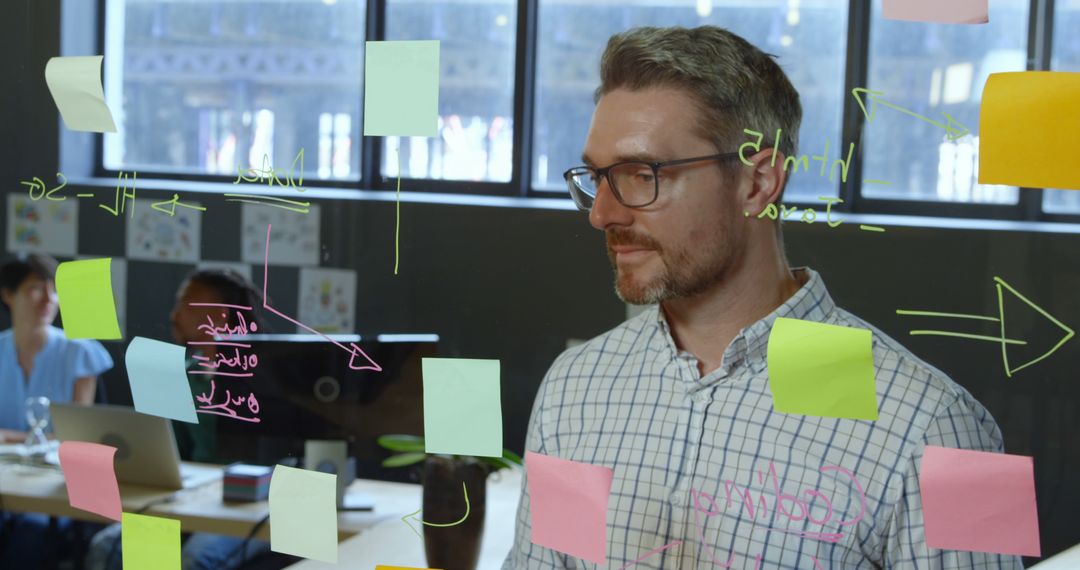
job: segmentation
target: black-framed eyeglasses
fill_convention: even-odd
[[[592,208],[601,180],[606,178],[610,189],[618,201],[626,207],[637,208],[648,206],[657,200],[660,187],[660,168],[710,160],[728,160],[740,157],[739,152],[732,152],[659,162],[633,161],[618,162],[602,168],[597,168],[585,165],[569,169],[564,174],[571,196],[580,210],[588,211]]]

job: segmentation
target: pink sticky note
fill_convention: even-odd
[[[921,464],[920,483],[927,544],[933,548],[1032,556],[1040,556],[1040,549],[1032,457],[927,446]]]
[[[526,451],[525,461],[531,506],[532,543],[598,564],[604,564],[606,560],[606,517],[613,476],[612,468],[587,464]]]
[[[115,447],[93,443],[73,441],[61,442],[59,449],[59,460],[63,471],[70,503],[72,507],[95,513],[119,522],[122,515],[120,496],[114,465]]]
[[[886,19],[906,20],[937,23],[970,24],[983,24],[988,22],[988,0],[883,0],[883,14]]]

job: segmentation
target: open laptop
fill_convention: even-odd
[[[173,490],[196,487],[222,477],[222,469],[215,467],[205,467],[181,464],[170,420],[161,417],[138,413],[133,408],[113,405],[100,405],[88,406],[52,403],[50,409],[55,435],[62,441],[80,441],[105,444],[116,448],[115,465],[117,480],[121,483],[167,488]]]

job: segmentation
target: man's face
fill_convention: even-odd
[[[213,289],[196,282],[185,281],[178,290],[176,300],[170,316],[173,339],[180,344],[197,341],[210,341],[213,337],[199,330],[198,326],[212,322],[219,326],[226,324],[229,320],[221,315],[222,309],[214,307],[191,306],[190,303],[221,303],[222,299]]]
[[[741,263],[746,238],[737,230],[742,214],[738,207],[736,180],[726,181],[717,161],[704,161],[660,169],[660,193],[655,203],[643,208],[627,208],[617,201],[606,182],[601,184],[589,218],[594,227],[605,232],[608,254],[615,272],[616,292],[623,301],[632,304],[648,304],[700,295],[721,281]],[[639,91],[615,90],[603,96],[597,104],[585,146],[586,163],[599,167],[626,160],[665,161],[728,152],[734,149],[717,149],[708,141],[693,134],[699,112],[690,97],[678,89],[654,88]]]
[[[3,299],[10,309],[12,317],[12,322],[17,322],[23,325],[33,327],[51,324],[55,319],[58,308],[58,300],[54,282],[32,274],[26,277],[14,291],[4,290]]]

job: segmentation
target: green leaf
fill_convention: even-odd
[[[524,463],[523,459],[515,453],[507,449],[503,449],[503,458],[508,460],[519,465],[523,465]]]
[[[397,434],[380,436],[376,442],[381,446],[392,451],[405,452],[421,452],[425,451],[425,443],[423,437],[413,435]]]
[[[511,468],[513,464],[510,462],[502,458],[490,457],[480,457],[479,459],[484,462],[492,466],[492,471],[498,471],[498,470]]]
[[[382,462],[382,466],[387,467],[402,467],[418,463],[425,460],[427,456],[425,453],[402,453],[389,457]]]

